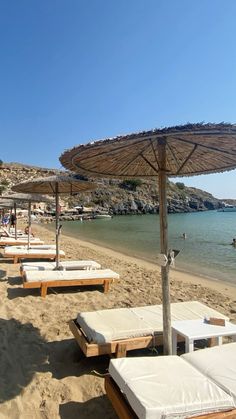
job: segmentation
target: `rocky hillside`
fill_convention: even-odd
[[[67,201],[70,207],[82,204],[87,207],[89,206],[94,208],[101,212],[105,210],[114,215],[120,214],[155,213],[159,210],[158,199],[158,190],[157,181],[152,180],[127,179],[123,181],[102,179],[98,181],[98,188],[93,192],[74,197],[62,198]],[[183,182],[174,183],[169,180],[167,193],[168,199],[168,211],[173,213],[176,212],[185,212],[202,211],[216,209],[222,207],[222,202],[206,192],[195,188],[186,187]],[[2,163],[0,166],[0,193],[3,194],[11,190],[12,186],[17,183],[34,178],[55,174],[62,173],[58,170],[29,166],[16,163]]]

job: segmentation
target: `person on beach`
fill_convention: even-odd
[[[232,246],[236,247],[236,238],[233,238],[233,240],[231,244]]]
[[[16,217],[14,213],[11,213],[10,218],[10,227],[16,228],[15,227],[16,223]]]
[[[26,226],[24,231],[26,235],[27,234],[29,233],[29,229],[30,231],[30,235],[34,237],[34,234],[31,227],[30,229],[29,226]]]
[[[182,236],[183,239],[186,239],[187,238],[187,234],[184,232]]]
[[[8,214],[5,214],[2,219],[2,225],[3,227],[7,227],[9,223],[10,218]]]

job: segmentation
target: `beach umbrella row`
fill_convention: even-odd
[[[24,202],[28,202],[28,241],[27,246],[29,250],[30,244],[31,224],[31,203],[34,202],[49,202],[49,199],[48,199],[41,195],[28,194],[22,193],[9,193],[7,196],[7,194],[2,196],[3,199],[10,199],[14,204],[14,209],[16,222],[15,227],[15,239],[17,239],[17,224],[16,209],[17,203],[19,206],[19,204]]]
[[[12,199],[8,199],[8,197],[4,195],[3,195],[1,196],[0,197],[0,209],[3,209],[8,208],[12,212],[13,208],[14,210],[15,218],[16,220],[16,202]],[[15,226],[15,239],[17,239],[17,232],[16,223]]]
[[[42,194],[51,195],[55,196],[56,212],[56,269],[59,269],[59,237],[60,233],[59,218],[60,209],[59,208],[59,195],[64,194],[74,195],[79,193],[88,191],[92,190],[96,188],[96,184],[80,179],[79,176],[71,176],[66,174],[64,175],[56,175],[52,176],[33,179],[29,181],[25,181],[12,187],[12,191],[21,192],[33,194]]]
[[[161,265],[163,311],[163,326],[164,354],[172,354],[171,330],[170,292],[169,269],[173,259],[173,255],[168,246],[167,201],[166,193],[168,177],[188,176],[221,172],[236,168],[236,125],[222,123],[218,124],[190,124],[146,131],[91,142],[86,145],[82,144],[64,152],[60,157],[60,161],[64,167],[70,171],[94,177],[127,178],[153,178],[158,177],[159,197],[160,239],[161,258],[166,262]]]

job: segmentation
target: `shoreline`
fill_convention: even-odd
[[[221,279],[215,279],[198,274],[185,271],[180,269],[172,268],[170,271],[170,279],[172,280],[181,281],[195,285],[199,285],[210,288],[223,294],[236,299],[236,283],[235,285],[230,282],[219,280]],[[90,248],[96,251],[103,252],[109,252],[110,255],[114,257],[118,257],[123,260],[124,258],[129,262],[137,264],[141,266],[145,269],[157,269],[160,274],[160,266],[154,263],[143,258],[139,258],[134,256],[128,255],[117,250],[112,249],[111,247],[102,245],[88,240],[84,240],[76,237],[67,233],[62,233],[60,237],[66,237],[66,238],[75,240],[83,246]],[[53,232],[51,229],[47,228],[47,225],[41,224],[36,224],[52,234]]]

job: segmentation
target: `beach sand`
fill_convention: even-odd
[[[94,259],[105,268],[110,268],[120,274],[120,281],[112,286],[109,294],[104,294],[101,287],[62,288],[48,291],[47,297],[43,300],[39,295],[39,290],[23,290],[19,273],[19,265],[13,265],[12,261],[1,258],[0,275],[0,402],[0,419],[55,419],[94,418],[95,414],[97,419],[115,419],[116,416],[104,393],[104,385],[102,376],[106,371],[109,361],[108,357],[85,358],[71,334],[67,323],[70,319],[75,318],[80,311],[90,311],[107,308],[139,306],[161,303],[160,269],[152,264],[61,234],[61,247],[66,253],[66,259]],[[212,281],[192,275],[171,270],[171,302],[198,300],[227,315],[236,323],[236,288],[229,284],[216,281]],[[55,243],[54,234],[42,225],[36,225],[33,231],[47,243]],[[153,355],[147,349],[147,355]]]

